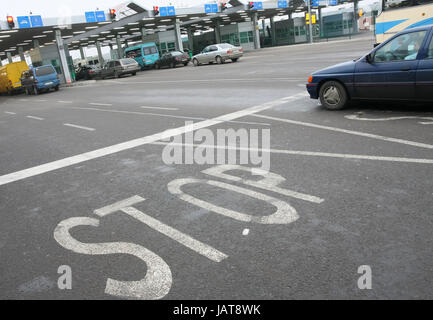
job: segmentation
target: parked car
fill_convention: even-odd
[[[9,63],[4,66],[0,66],[0,94],[6,94],[11,95],[15,92],[22,90],[22,85],[20,79],[21,74],[25,71],[29,70],[28,64],[24,61]]]
[[[60,84],[60,80],[58,75],[55,69],[52,65],[43,65],[45,66],[36,67],[22,73],[21,80],[22,85],[28,95],[33,94],[37,95],[39,93],[43,91],[49,91],[51,88],[58,92]]]
[[[174,68],[178,65],[181,64],[185,66],[187,66],[191,59],[189,55],[186,53],[179,51],[171,51],[173,52],[168,52],[162,55],[160,59],[155,63],[155,67],[156,69],[160,69],[162,67],[167,67]]]
[[[373,100],[433,101],[433,42],[432,38],[433,32],[433,25],[429,25],[405,30],[395,35],[359,59],[335,65],[313,73],[308,80],[307,89],[312,99],[320,99],[323,106],[330,110],[336,110],[344,108],[350,100],[368,99]]]
[[[85,65],[78,68],[77,69],[75,73],[75,80],[90,80],[96,78],[99,74],[100,70],[97,66],[93,66],[95,65],[89,66]]]
[[[140,66],[134,59],[130,58],[125,58],[123,59],[118,59],[107,62],[101,70],[100,76],[103,80],[108,77],[113,77],[118,78],[123,75],[130,74],[135,76],[137,72],[141,70]]]
[[[192,57],[192,59],[194,66],[198,66],[201,64],[210,63],[208,64],[214,63],[223,64],[226,60],[230,60],[235,63],[239,58],[243,56],[243,47],[236,47],[230,44],[224,43],[221,44],[216,44],[205,47],[202,52]]]

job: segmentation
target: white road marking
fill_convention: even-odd
[[[0,176],[0,186],[17,181],[77,164],[94,159],[100,158],[109,155],[141,146],[154,142],[190,132],[203,128],[205,128],[247,116],[259,112],[266,110],[279,105],[305,97],[305,93],[301,93],[290,96],[265,103],[260,105],[254,106],[238,111],[227,114],[211,119],[202,121],[197,123],[163,131],[155,134],[117,144],[103,148],[84,153],[25,169]]]
[[[41,102],[45,102],[48,100],[38,99],[33,101]]]
[[[167,295],[171,288],[172,284],[172,274],[170,268],[164,260],[153,252],[137,244],[124,242],[86,243],[81,242],[72,237],[70,230],[75,227],[84,226],[99,227],[99,220],[87,217],[74,217],[63,220],[59,223],[55,229],[54,234],[54,239],[63,247],[76,253],[90,255],[101,255],[124,254],[134,256],[144,262],[147,268],[146,274],[140,281],[119,281],[114,279],[108,278],[106,282],[105,293],[115,296],[122,297],[127,297],[139,299],[150,300],[160,299]]]
[[[235,147],[227,146],[220,146],[197,144],[189,144],[169,142],[154,142],[150,144],[157,145],[165,145],[169,144],[172,145],[187,146],[207,148],[244,150],[270,152],[268,153],[283,154],[291,155],[308,156],[323,157],[338,158],[360,160],[372,160],[376,161],[397,162],[408,163],[429,164],[433,164],[433,159],[427,159],[400,157],[376,156],[366,155],[346,154],[321,152],[303,151],[292,150],[272,149],[244,148]]]
[[[113,80],[109,81],[105,81],[105,83],[112,83],[129,85],[130,84],[155,84],[174,83],[178,84],[183,83],[210,82],[256,82],[279,81],[296,82],[304,80],[300,78],[261,78],[253,77],[251,78],[227,78],[205,79],[193,79],[171,80],[163,80],[141,81],[119,81]]]
[[[89,103],[89,105],[100,106],[112,106],[112,104],[102,103]]]
[[[38,120],[44,120],[44,118],[42,118],[34,116],[25,116],[28,118]]]
[[[120,201],[108,206],[95,210],[94,213],[99,216],[102,217],[106,216],[117,211],[121,211],[147,225],[155,230],[180,243],[190,249],[216,262],[220,262],[228,257],[227,255],[177,230],[142,212],[131,206],[133,205],[146,200],[145,199],[137,195],[130,198]]]
[[[283,122],[298,125],[320,129],[328,130],[331,131],[338,132],[370,138],[384,141],[391,142],[429,149],[433,149],[433,145],[417,142],[401,139],[389,137],[373,134],[356,131],[327,126],[320,125],[312,123],[305,122],[273,117],[259,114],[251,114],[251,116],[257,117],[265,119]]]
[[[360,114],[355,114],[351,115],[347,115],[343,117],[350,120],[367,121],[391,121],[409,119],[416,119],[433,120],[433,117],[417,116],[405,116],[395,117],[375,118],[370,118],[360,117]],[[420,122],[422,124],[426,124],[421,122]]]
[[[16,115],[16,113],[14,112],[5,111],[4,113],[12,115]]]
[[[419,122],[420,124],[427,125],[433,124],[433,122]]]
[[[168,191],[182,200],[206,210],[211,211],[232,219],[244,222],[253,222],[263,224],[288,224],[297,220],[299,216],[295,208],[292,207],[289,203],[256,191],[213,180],[203,180],[191,178],[187,178],[185,179],[177,179],[167,183]],[[257,216],[248,214],[225,208],[197,198],[186,193],[181,190],[181,187],[188,184],[206,184],[228,190],[230,192],[235,192],[266,202],[278,209],[272,214],[264,216]]]
[[[27,102],[29,100],[27,99],[19,99],[19,101]]]
[[[74,102],[70,101],[66,101],[60,100],[56,102],[59,102],[57,103],[71,104]]]
[[[167,110],[176,111],[180,109],[176,108],[162,107],[154,107],[144,106],[140,106],[140,108],[147,109],[152,109]]]
[[[69,107],[68,110],[74,109],[81,110],[97,111],[101,112],[116,113],[126,114],[141,115],[152,116],[172,118],[178,119],[193,120],[198,120],[202,121],[205,120],[209,120],[208,118],[188,116],[173,115],[167,114],[152,113],[146,112],[131,111],[107,109],[102,109],[87,107]],[[243,124],[256,125],[271,126],[268,123],[254,122],[238,121],[232,120],[234,121],[227,121],[225,122]]]
[[[77,125],[68,123],[64,123],[63,125],[70,127],[81,129],[89,131],[95,131],[95,129],[93,128]]]
[[[249,234],[250,230],[246,228],[246,229],[243,230],[242,235],[246,236],[247,235]]]

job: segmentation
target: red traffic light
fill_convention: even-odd
[[[159,7],[158,6],[154,6],[153,8],[153,12],[155,16],[159,14]]]
[[[254,2],[249,2],[248,4],[248,8],[251,9],[254,7]]]
[[[8,16],[7,19],[7,21],[8,23],[13,22],[13,17],[12,16]]]
[[[15,24],[14,25],[14,20],[12,16],[7,16],[7,21],[9,28],[12,28],[10,29],[14,28]]]
[[[116,17],[116,10],[114,9],[110,9],[110,17],[113,21]]]
[[[227,9],[227,4],[226,3],[222,3],[221,6],[221,11],[223,11]]]

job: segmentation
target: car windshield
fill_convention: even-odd
[[[55,73],[55,70],[50,66],[45,66],[36,69],[36,76],[44,76]]]
[[[123,65],[127,65],[136,64],[136,61],[132,59],[122,59],[120,60],[122,64]]]
[[[183,55],[183,53],[178,51],[175,51],[171,52],[171,55],[174,56],[178,56]]]

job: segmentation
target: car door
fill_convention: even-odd
[[[210,45],[208,57],[208,62],[213,62],[217,59],[216,58],[218,51],[218,47],[214,45],[212,45],[211,47]]]
[[[433,29],[430,33],[429,38],[425,45],[422,59],[420,59],[417,71],[416,78],[416,99],[423,101],[433,101],[433,36]]]
[[[201,53],[197,57],[200,63],[206,63],[208,62],[208,58],[207,56],[209,52],[209,48],[211,47],[207,46],[209,47],[205,47]]]
[[[399,35],[379,47],[370,54],[366,59],[362,59],[356,64],[354,80],[355,87],[354,94],[354,98],[377,99],[411,100],[415,98],[415,86],[417,69],[419,61],[417,57],[428,31],[414,31]]]

